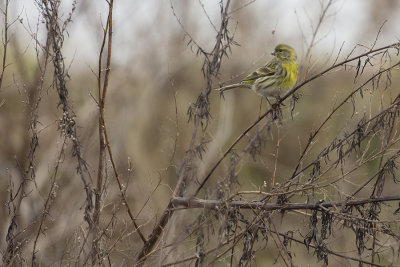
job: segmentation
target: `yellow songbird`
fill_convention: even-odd
[[[251,73],[240,82],[215,89],[221,92],[235,88],[242,87],[250,88],[261,96],[278,98],[287,91],[293,88],[296,83],[298,71],[297,64],[297,56],[294,49],[288,45],[284,44],[280,44],[275,47],[274,53],[273,51],[274,58],[264,66]]]

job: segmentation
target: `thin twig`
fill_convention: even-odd
[[[6,0],[5,2],[5,6],[3,14],[4,14],[4,29],[3,34],[4,32],[3,41],[3,50],[2,63],[2,67],[0,73],[0,91],[2,87],[3,77],[4,79],[4,73],[7,66],[6,65],[7,51],[9,39],[8,41],[8,27],[9,29],[8,20],[8,12],[9,0]]]

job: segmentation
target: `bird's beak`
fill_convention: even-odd
[[[276,55],[275,51],[270,54],[274,56]]]

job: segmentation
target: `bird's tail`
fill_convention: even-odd
[[[251,88],[251,85],[249,85],[241,83],[237,83],[233,84],[225,86],[218,88],[213,89],[216,90],[220,92],[227,91],[225,90],[230,90],[235,88],[242,87]]]

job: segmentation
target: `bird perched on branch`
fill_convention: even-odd
[[[264,66],[251,73],[240,82],[215,89],[221,92],[240,87],[250,88],[261,96],[279,98],[285,92],[293,88],[296,83],[298,71],[297,69],[296,54],[293,48],[285,44],[278,44],[272,54],[274,58]]]

